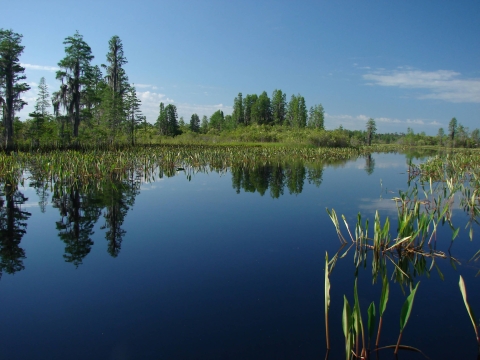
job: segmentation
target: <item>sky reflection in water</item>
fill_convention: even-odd
[[[152,183],[129,181],[105,183],[100,191],[91,186],[87,191],[67,189],[55,193],[26,185],[14,193],[2,192],[1,235],[2,276],[0,280],[0,344],[4,358],[35,359],[113,359],[144,358],[167,359],[286,359],[317,358],[325,352],[323,308],[323,263],[326,250],[333,256],[339,245],[335,230],[325,211],[326,206],[344,215],[353,227],[358,212],[372,221],[377,209],[383,221],[386,215],[396,220],[396,207],[391,198],[407,186],[407,158],[398,154],[375,154],[336,166],[306,166],[297,162],[283,167],[260,167],[253,169],[233,169],[225,173],[196,173],[190,182],[182,172],[173,177],[164,177]],[[446,277],[443,283],[433,270],[430,279],[422,278],[411,318],[402,343],[421,348],[431,358],[443,358],[451,350],[450,358],[474,358],[476,349],[474,336],[458,288],[458,273],[466,279],[471,305],[480,304],[477,269],[466,261],[478,248],[478,241],[469,242],[466,232],[457,240],[452,252],[465,263],[454,272],[447,260],[438,264]],[[340,320],[344,294],[353,299],[354,266],[350,258],[340,261],[332,274],[331,313],[332,358],[343,357],[343,337]],[[381,343],[394,344],[398,335],[398,319],[404,298],[399,286],[393,283]],[[371,301],[379,302],[380,285],[372,285],[371,272],[369,268],[359,274],[360,303],[366,308]],[[438,241],[442,248],[448,247],[451,230],[446,227]],[[461,227],[465,215],[458,209],[454,214]]]

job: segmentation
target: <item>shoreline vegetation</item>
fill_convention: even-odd
[[[90,47],[79,32],[65,38],[65,57],[59,60],[56,75],[59,87],[51,93],[43,77],[39,79],[38,94],[33,110],[23,122],[16,114],[28,103],[21,96],[31,88],[26,81],[25,69],[19,60],[24,48],[21,44],[23,35],[0,28],[0,112],[3,121],[0,126],[0,146],[5,151],[23,151],[89,148],[116,148],[126,146],[164,144],[246,144],[272,144],[282,146],[345,148],[376,144],[395,144],[401,146],[438,146],[476,148],[480,146],[480,129],[470,130],[452,117],[447,130],[439,128],[436,137],[416,132],[410,127],[406,133],[378,133],[374,118],[366,121],[365,130],[346,130],[340,123],[337,129],[325,130],[325,111],[322,103],[308,107],[302,94],[292,94],[288,101],[286,93],[279,89],[274,89],[270,97],[265,90],[260,94],[239,94],[233,99],[232,114],[225,114],[219,109],[210,116],[193,113],[189,119],[179,118],[176,104],[160,102],[157,120],[149,122],[141,110],[141,101],[138,97],[134,84],[130,83],[124,67],[128,62],[124,52],[122,40],[114,35],[109,41],[105,64],[93,65],[94,56]]]

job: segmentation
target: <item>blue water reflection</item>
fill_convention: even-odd
[[[181,170],[173,177],[163,177],[152,183],[142,182],[138,179],[122,180],[82,189],[46,189],[27,182],[11,195],[3,193],[2,234],[2,276],[0,282],[0,345],[3,359],[307,359],[325,357],[325,337],[323,307],[323,271],[325,251],[333,255],[339,247],[338,236],[324,209],[333,207],[353,225],[358,211],[372,220],[377,208],[381,215],[396,218],[396,207],[391,198],[407,186],[407,157],[397,154],[374,154],[370,157],[331,166],[306,166],[297,162],[281,168],[234,169],[221,173],[196,173],[190,181]],[[431,358],[476,358],[476,347],[474,336],[458,288],[458,273],[462,274],[469,287],[469,300],[474,306],[480,304],[480,292],[475,266],[468,264],[453,270],[447,260],[438,264],[446,279],[442,282],[433,270],[430,279],[422,278],[411,319],[402,342],[420,348]],[[343,337],[340,320],[344,294],[353,299],[354,264],[350,258],[339,261],[332,275],[331,335],[333,359],[344,358]],[[400,308],[405,298],[399,286],[392,283],[390,300],[385,317],[382,344],[395,344],[397,339]],[[380,284],[372,285],[371,269],[359,273],[360,302],[366,308],[369,302],[379,300]],[[452,250],[463,263],[478,249],[478,239],[470,242],[464,233]],[[437,242],[449,248],[449,230]],[[18,230],[10,231],[12,213]],[[454,216],[463,221],[463,215],[460,209]],[[408,353],[403,358],[422,358]]]

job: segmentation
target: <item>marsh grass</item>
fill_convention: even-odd
[[[379,275],[382,279],[382,292],[378,307],[379,317],[375,347],[375,351],[386,349],[394,349],[395,356],[399,350],[421,351],[410,346],[401,345],[402,336],[411,313],[419,282],[414,285],[415,276],[429,275],[434,267],[443,281],[443,276],[437,264],[438,259],[449,259],[453,267],[461,263],[450,254],[450,250],[454,242],[459,236],[461,227],[455,227],[452,220],[452,213],[456,202],[468,216],[465,230],[469,229],[469,239],[473,240],[473,224],[479,224],[480,206],[480,156],[478,152],[461,151],[461,152],[441,154],[430,159],[420,165],[409,164],[409,190],[399,192],[399,196],[393,198],[397,208],[397,233],[392,237],[388,216],[383,223],[377,210],[373,223],[373,234],[369,236],[369,221],[362,222],[362,215],[358,213],[356,226],[351,230],[345,217],[341,215],[347,235],[342,232],[339,219],[334,209],[326,210],[336,230],[341,246],[339,250],[328,263],[329,269],[325,276],[330,274],[337,261],[345,257],[350,250],[354,249],[355,277],[361,267],[367,267],[367,261],[371,255],[372,278],[374,283]],[[346,359],[357,358],[367,359],[370,355],[370,345],[366,346],[366,340],[358,297],[357,279],[355,279],[353,309],[345,295],[342,322],[345,339],[345,349]],[[379,347],[383,318],[389,294],[389,278],[398,282],[405,294],[404,285],[411,289],[401,310],[400,321],[400,332],[396,344]],[[452,232],[449,254],[436,250],[438,229],[446,223]],[[460,288],[464,303],[474,328],[480,354],[479,330],[473,310],[467,300],[465,283],[460,275]],[[372,302],[368,308],[368,344],[370,344],[374,332],[373,325],[376,320],[375,304]],[[469,260],[477,262],[480,258],[480,250]],[[389,268],[394,270],[387,276]]]

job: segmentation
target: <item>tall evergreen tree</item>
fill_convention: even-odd
[[[48,87],[45,81],[45,77],[41,77],[38,88],[38,95],[36,105],[35,107],[37,111],[41,113],[44,118],[49,115],[48,114],[48,109],[50,106],[50,95],[48,91]]]
[[[264,91],[258,98],[252,108],[252,122],[256,123],[260,125],[264,125],[271,124],[272,120],[272,116],[271,103],[267,93]]]
[[[172,104],[168,104],[165,108],[165,115],[167,127],[167,135],[172,136],[174,136],[178,134],[179,127],[178,123],[178,119],[177,110],[176,106]]]
[[[449,137],[452,145],[453,147],[454,143],[457,127],[457,120],[454,116],[449,123]]]
[[[159,115],[156,122],[156,126],[159,130],[160,134],[165,135],[167,135],[168,129],[168,125],[166,117],[165,108],[164,104],[162,101],[159,106]]]
[[[246,95],[244,99],[243,99],[244,119],[244,125],[248,125],[252,124],[252,110],[258,98],[259,97],[255,94],[250,94],[252,95]]]
[[[39,84],[38,89],[38,95],[35,106],[35,111],[29,114],[30,117],[33,118],[34,124],[32,131],[35,143],[35,146],[39,146],[40,138],[42,134],[45,121],[47,121],[48,113],[48,109],[50,105],[48,89],[47,85],[44,77],[42,77]]]
[[[366,125],[366,129],[367,145],[369,145],[370,146],[373,139],[374,134],[375,134],[377,129],[376,126],[375,120],[371,118],[367,121]]]
[[[190,129],[192,132],[196,132],[198,133],[200,129],[200,120],[199,116],[195,113],[193,114],[192,115],[190,121]]]
[[[305,128],[307,121],[307,109],[304,97],[299,94],[296,96],[292,94],[290,101],[288,105],[287,114],[287,122],[291,127],[300,128]]]
[[[439,128],[437,135],[439,143],[439,145],[443,145],[443,141],[444,139],[445,133],[443,128]]]
[[[308,125],[313,128],[324,130],[324,110],[322,105],[318,104],[310,108],[308,121]]]
[[[208,119],[206,115],[205,114],[202,118],[201,124],[200,127],[200,132],[204,134],[207,133],[209,125],[209,123]]]
[[[285,121],[286,113],[286,108],[287,104],[286,99],[286,94],[281,91],[277,89],[273,91],[271,103],[272,113],[272,118],[273,124],[278,125],[283,125]]]
[[[210,118],[209,125],[211,128],[216,129],[220,131],[224,128],[224,114],[222,110],[217,110]]]
[[[5,129],[5,147],[10,150],[13,146],[13,141],[14,129],[13,124],[15,111],[21,110],[27,103],[21,99],[21,93],[31,89],[27,84],[20,81],[27,78],[23,75],[25,68],[20,65],[19,58],[25,48],[21,44],[22,35],[15,33],[11,30],[0,29],[0,105],[2,106],[3,122]]]
[[[57,71],[56,78],[62,81],[62,86],[59,94],[55,97],[58,104],[59,99],[68,109],[68,113],[73,123],[73,137],[78,139],[80,120],[81,122],[80,111],[82,92],[82,86],[84,86],[87,80],[85,75],[88,71],[90,66],[90,62],[94,57],[91,53],[91,49],[81,36],[78,31],[72,36],[67,37],[63,43],[66,45],[65,50],[66,55],[58,64],[61,70]]]
[[[110,90],[108,96],[112,99],[109,101],[108,112],[108,116],[109,126],[115,139],[115,134],[118,128],[119,129],[123,119],[124,110],[126,110],[124,104],[124,98],[129,90],[128,78],[123,67],[128,61],[124,55],[123,44],[120,38],[115,35],[109,41],[109,51],[107,54],[107,65],[102,64],[102,67],[106,69],[106,74],[105,78]]]
[[[131,145],[134,146],[135,144],[135,133],[138,126],[143,118],[142,113],[140,108],[141,100],[137,98],[136,91],[135,86],[131,86],[126,94],[125,105],[127,112],[127,117],[129,132],[131,140]]]
[[[241,91],[236,98],[235,96],[233,107],[232,118],[232,119],[235,124],[240,124],[244,125],[245,123],[244,113],[243,104],[243,99]]]

